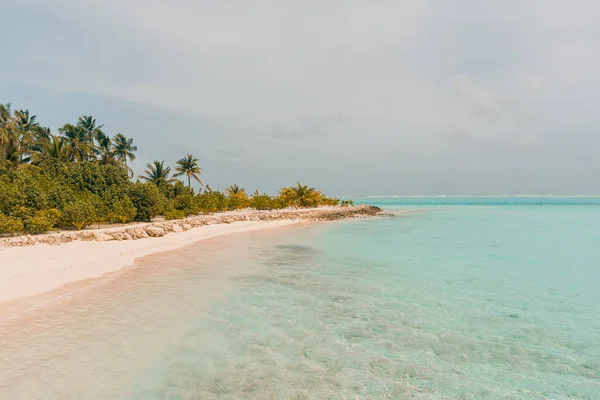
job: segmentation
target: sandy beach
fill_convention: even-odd
[[[359,207],[351,207],[341,210],[336,207],[326,207],[318,209],[312,209],[277,212],[237,211],[216,215],[191,217],[183,220],[140,224],[78,232],[70,231],[32,237],[16,237],[0,241],[0,304],[39,295],[53,291],[70,284],[103,276],[133,264],[135,259],[157,252],[177,249],[195,242],[229,234],[259,230],[301,223],[307,221],[323,220],[367,216],[374,211]],[[156,237],[145,234],[137,239],[126,232],[140,232],[156,233]]]

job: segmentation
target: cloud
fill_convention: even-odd
[[[469,107],[473,107],[477,112],[481,112],[487,114],[493,114],[498,112],[498,102],[494,94],[477,83],[472,78],[465,74],[458,74],[453,79],[453,85],[458,95],[466,102]]]
[[[473,191],[480,194],[497,186],[499,192],[599,192],[597,175],[600,157],[590,149],[600,148],[598,105],[600,101],[600,51],[596,48],[600,30],[600,4],[590,0],[569,4],[557,0],[502,2],[483,2],[479,0],[365,1],[351,0],[284,2],[273,0],[244,1],[138,0],[60,0],[55,2],[24,0],[3,5],[2,33],[9,38],[19,31],[18,40],[6,42],[4,53],[12,56],[0,65],[1,76],[10,77],[10,88],[0,87],[7,99],[53,121],[73,120],[79,113],[98,113],[102,121],[135,136],[140,148],[140,165],[155,158],[176,158],[179,153],[196,152],[206,160],[205,171],[216,187],[229,185],[232,179],[256,187],[272,188],[300,179],[340,193],[389,191],[392,184],[394,193]],[[54,96],[55,101],[37,101],[36,92]],[[22,20],[29,20],[28,29],[22,29]],[[112,101],[114,106],[98,107]]]

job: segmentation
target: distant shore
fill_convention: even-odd
[[[364,205],[347,207],[323,207],[307,209],[291,209],[271,211],[242,210],[208,215],[192,216],[179,220],[138,223],[93,230],[67,231],[33,236],[29,235],[0,239],[0,303],[10,302],[50,292],[69,284],[100,277],[105,274],[115,272],[133,263],[135,259],[157,252],[176,249],[198,241],[234,233],[251,231],[283,226],[308,221],[323,221],[373,216],[381,212],[380,208]]]

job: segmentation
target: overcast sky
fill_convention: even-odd
[[[143,172],[145,163],[160,158],[171,164],[189,152],[200,159],[205,181],[220,189],[235,182],[251,191],[257,188],[270,191],[298,181],[322,188],[330,195],[495,194],[600,194],[600,2],[593,0],[457,0],[301,1],[199,0],[0,0],[2,45],[0,68],[0,102],[12,102],[15,108],[29,108],[41,122],[54,128],[83,114],[95,116],[111,135],[120,132],[133,137],[139,148],[136,172]]]

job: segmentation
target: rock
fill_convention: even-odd
[[[148,233],[143,229],[141,228],[134,228],[126,231],[125,233],[130,235],[131,239],[134,240],[145,238],[149,237]]]
[[[94,232],[88,231],[82,231],[77,234],[77,235],[80,240],[85,241],[91,241],[95,240],[95,236]]]
[[[74,239],[74,238],[71,234],[65,233],[67,234],[63,234],[58,237],[58,241],[61,243],[68,243],[73,241]]]
[[[95,236],[95,240],[101,242],[103,242],[115,240],[113,236],[103,233],[96,233]]]
[[[178,232],[182,232],[184,229],[178,224],[172,224],[172,231],[177,233]]]
[[[113,239],[119,241],[124,240],[124,234],[123,232],[115,231],[116,232],[112,232],[108,233]]]
[[[282,210],[259,211],[250,210],[240,213],[201,215],[189,217],[175,222],[157,218],[153,223],[139,224],[127,227],[115,228],[108,232],[100,232],[88,231],[55,233],[31,236],[27,235],[5,238],[0,238],[0,248],[26,246],[38,244],[45,244],[54,245],[71,242],[75,240],[89,241],[134,240],[150,237],[160,237],[166,235],[169,231],[179,232],[202,226],[221,223],[228,224],[238,221],[253,221],[288,220],[300,222],[305,221],[326,221],[347,218],[366,218],[367,216],[382,215],[382,210],[377,207],[366,205],[338,207],[322,207],[318,209],[303,209],[293,208]],[[512,319],[519,317],[511,315]]]
[[[53,246],[60,245],[61,243],[56,235],[52,235],[47,237],[46,237],[44,241],[42,243],[48,244]]]
[[[151,237],[160,237],[165,236],[166,232],[162,227],[158,226],[151,225],[147,227],[146,226],[145,232]]]

